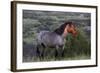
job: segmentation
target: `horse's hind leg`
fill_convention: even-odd
[[[36,52],[37,57],[41,62],[42,58],[42,55],[41,48],[38,44]]]
[[[37,58],[38,56],[40,60],[43,60],[44,59],[44,55],[45,51],[44,53],[45,48],[44,44],[40,44],[42,45],[38,45],[37,48]]]
[[[40,58],[41,56],[41,46],[39,45],[37,45],[36,56]]]

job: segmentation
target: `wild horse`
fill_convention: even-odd
[[[44,57],[44,50],[40,51],[39,48],[40,50],[42,46],[43,49],[48,48],[53,48],[51,49],[55,48],[55,57],[59,55],[59,51],[60,52],[62,57],[63,55],[64,50],[65,38],[66,38],[68,33],[70,33],[74,36],[76,36],[77,32],[75,25],[71,22],[65,22],[65,23],[60,26],[60,27],[56,29],[52,32],[48,31],[40,31],[37,36],[37,52],[38,56],[43,57]],[[61,48],[62,50],[63,51],[60,50]]]

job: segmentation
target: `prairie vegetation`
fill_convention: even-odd
[[[32,62],[43,61],[47,61],[64,60],[77,60],[90,59],[91,57],[91,35],[90,37],[91,33],[91,18],[90,20],[91,16],[90,13],[83,13],[69,12],[65,12],[43,11],[26,10],[23,10],[23,62]],[[70,34],[68,34],[67,38],[66,36],[66,41],[64,49],[64,57],[60,58],[60,59],[54,55],[55,53],[55,49],[53,48],[48,48],[44,49],[45,51],[45,57],[44,59],[40,59],[40,58],[36,56],[36,34],[41,31],[44,30],[52,31],[61,25],[65,22],[69,21],[72,21],[76,25],[78,33],[76,38],[74,37]]]

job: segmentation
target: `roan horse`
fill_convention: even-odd
[[[63,24],[58,28],[53,31],[54,32],[46,31],[40,31],[42,32],[38,33],[37,38],[37,52],[38,56],[43,57],[44,55],[44,51],[42,50],[43,51],[38,50],[42,48],[39,47],[46,48],[55,48],[55,57],[58,56],[59,52],[59,48],[60,49],[62,49],[62,51],[60,51],[61,52],[61,56],[63,56],[65,42],[65,38],[66,38],[68,33],[70,33],[74,36],[76,36],[77,32],[75,25],[71,22],[67,22]]]

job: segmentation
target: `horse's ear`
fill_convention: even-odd
[[[71,24],[66,24],[70,27],[73,25]]]
[[[65,24],[70,26],[74,23],[71,22],[65,22]]]

